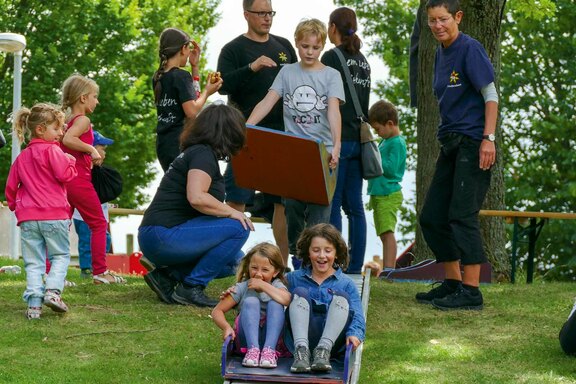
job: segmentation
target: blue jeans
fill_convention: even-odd
[[[88,269],[92,270],[91,245],[91,232],[89,227],[83,220],[73,219],[74,226],[78,237],[79,266],[81,270]],[[109,252],[111,248],[111,235],[107,230],[106,235],[106,252]]]
[[[187,285],[192,286],[198,285],[204,287],[215,278],[223,276],[224,272],[229,273],[231,266],[235,266],[243,256],[241,249],[248,238],[250,231],[243,228],[239,220],[210,216],[199,216],[175,227],[169,228],[158,226],[145,226],[139,228],[138,238],[141,249],[145,256],[158,267],[169,267],[172,275]]]
[[[355,141],[342,141],[338,173],[338,177],[332,204],[330,223],[336,227],[341,233],[342,229],[342,222],[341,207],[348,218],[348,239],[350,251],[350,262],[346,272],[350,273],[360,273],[363,265],[366,247],[367,226],[364,207],[362,200],[362,190],[363,182],[360,155],[360,143]]]
[[[69,236],[70,220],[25,221],[20,224],[22,253],[27,277],[27,286],[22,298],[28,302],[28,306],[41,307],[44,295],[44,289],[63,291],[65,278],[70,260],[70,251]],[[45,287],[43,281],[43,276],[46,270],[46,256],[50,260],[51,268],[46,278]]]

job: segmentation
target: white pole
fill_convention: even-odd
[[[14,52],[14,73],[13,102],[13,112],[14,114],[21,108],[21,82],[22,60],[22,51]],[[20,240],[20,232],[15,215],[12,212],[10,221],[11,223],[10,252],[11,259],[17,260],[20,254],[19,250]],[[12,164],[20,153],[20,144],[16,132],[12,131]]]

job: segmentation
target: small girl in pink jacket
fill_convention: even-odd
[[[28,319],[36,319],[40,317],[43,303],[56,312],[66,312],[68,308],[61,298],[70,258],[69,232],[71,209],[67,199],[66,184],[76,177],[75,158],[63,152],[59,143],[63,133],[64,114],[60,108],[50,104],[40,103],[30,108],[21,108],[14,117],[13,127],[21,143],[28,139],[29,143],[12,165],[9,172],[5,193],[9,209],[14,211],[21,230],[21,244],[27,279],[27,286],[23,296],[28,305],[26,315]],[[53,266],[43,283],[47,256]]]

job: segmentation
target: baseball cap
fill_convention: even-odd
[[[114,142],[114,140],[107,138],[98,132],[98,131],[95,130],[93,131],[94,137],[93,145],[103,145],[107,146],[113,144]]]

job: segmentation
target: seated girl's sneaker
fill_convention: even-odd
[[[264,347],[266,348],[263,348],[261,353],[259,365],[262,368],[273,368],[277,367],[277,356],[276,351],[269,347]]]
[[[246,367],[258,367],[259,365],[260,350],[256,347],[252,347],[250,348],[249,348],[242,362],[242,365]]]

